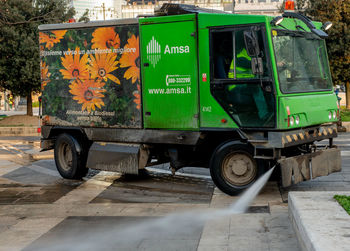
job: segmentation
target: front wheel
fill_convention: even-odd
[[[218,188],[225,193],[229,195],[236,195],[250,186],[257,179],[258,175],[258,166],[256,161],[253,157],[253,149],[249,145],[239,142],[228,142],[219,146],[214,152],[210,162],[210,171],[213,181]]]
[[[79,179],[83,177],[87,174],[88,170],[86,167],[87,154],[85,152],[83,148],[79,154],[76,148],[79,143],[74,137],[69,134],[60,134],[57,139],[55,145],[54,153],[56,166],[58,171],[63,178],[70,179]]]

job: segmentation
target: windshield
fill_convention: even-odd
[[[290,31],[272,30],[273,40],[279,78],[280,88],[283,93],[307,92],[331,90],[332,84],[326,51],[325,41],[313,34],[304,32],[294,32]]]

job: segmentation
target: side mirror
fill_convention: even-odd
[[[254,57],[251,59],[251,63],[252,73],[255,75],[263,75],[264,71],[263,70],[263,62],[261,57]]]
[[[253,31],[244,31],[244,40],[247,53],[250,57],[256,57],[259,55],[260,51],[258,40],[256,33]]]

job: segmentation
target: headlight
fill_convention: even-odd
[[[292,115],[290,118],[290,125],[293,126],[294,124],[294,117]]]
[[[300,119],[298,115],[297,117],[296,115],[295,120],[296,125],[299,125],[300,121]]]
[[[332,118],[332,112],[330,110],[329,115],[328,117],[330,121]]]
[[[336,115],[336,111],[333,111],[333,119],[336,119],[337,113]]]

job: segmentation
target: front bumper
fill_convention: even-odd
[[[328,124],[319,126],[289,131],[271,132],[268,133],[268,146],[275,148],[284,148],[297,145],[301,145],[303,144],[337,137],[337,124]]]
[[[300,182],[316,178],[322,176],[326,176],[332,173],[341,171],[341,158],[340,149],[335,147],[317,151],[313,153],[306,154],[282,159],[278,160],[281,168],[282,184],[283,187],[287,187]]]

